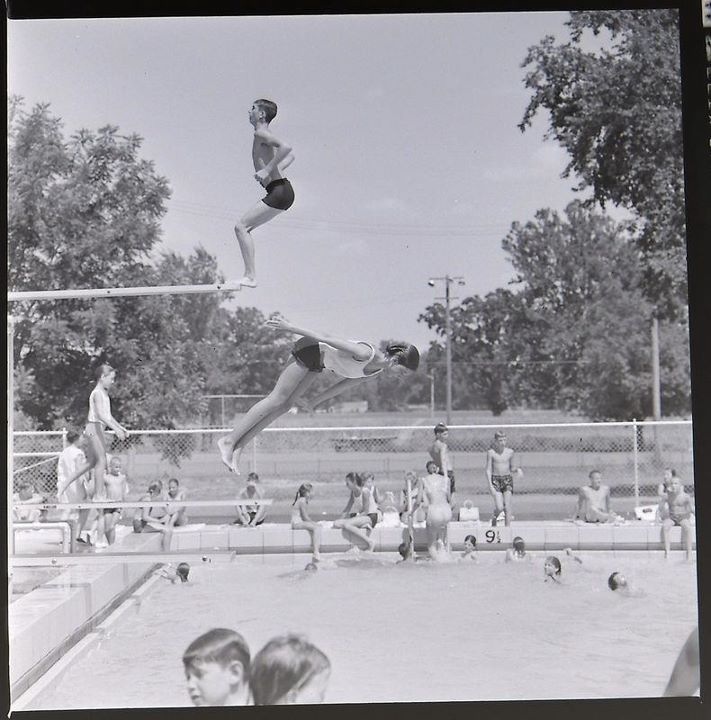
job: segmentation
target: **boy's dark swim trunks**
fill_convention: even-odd
[[[281,210],[287,210],[293,204],[295,196],[293,189],[289,181],[285,178],[281,178],[272,181],[265,187],[267,194],[262,200],[265,204],[273,208]]]

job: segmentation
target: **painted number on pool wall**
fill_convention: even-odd
[[[499,531],[492,530],[488,530],[485,534],[486,540],[487,543],[491,543],[495,542],[500,543],[501,539]]]

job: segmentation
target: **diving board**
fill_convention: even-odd
[[[45,300],[129,297],[159,295],[202,294],[239,291],[242,287],[236,280],[223,283],[195,285],[179,285],[105,288],[81,289],[24,291],[8,292],[8,301],[13,302],[20,301]]]

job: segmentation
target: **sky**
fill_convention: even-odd
[[[574,197],[575,178],[561,179],[568,157],[553,140],[544,140],[548,117],[540,116],[525,134],[517,128],[529,98],[521,64],[528,48],[548,34],[565,39],[566,12],[328,16],[101,19],[8,21],[8,92],[24,96],[26,108],[43,101],[63,120],[64,135],[109,124],[144,137],[141,155],[169,180],[172,192],[162,224],[162,247],[187,255],[199,244],[216,257],[226,280],[242,277],[242,260],[233,230],[235,220],[264,196],[251,165],[252,128],[246,115],[256,97],[272,98],[280,107],[271,131],[294,148],[295,162],[286,172],[296,191],[294,207],[254,232],[259,288],[238,292],[235,303],[255,306],[267,314],[278,311],[300,326],[339,336],[369,340],[402,339],[426,348],[436,335],[416,318],[443,293],[443,283],[428,287],[429,277],[462,276],[466,285],[453,288],[453,302],[506,285],[514,273],[500,244],[514,221],[527,222],[540,207],[563,209]]]

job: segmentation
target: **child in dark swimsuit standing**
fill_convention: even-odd
[[[260,99],[254,102],[249,112],[249,120],[254,128],[252,155],[255,172],[254,178],[266,189],[266,195],[258,204],[246,212],[235,225],[235,231],[245,265],[245,276],[237,282],[246,287],[256,287],[254,244],[250,232],[290,208],[294,201],[294,192],[288,180],[281,175],[282,171],[292,163],[294,158],[291,147],[274,136],[269,128],[269,124],[277,114],[277,105],[270,100]]]

